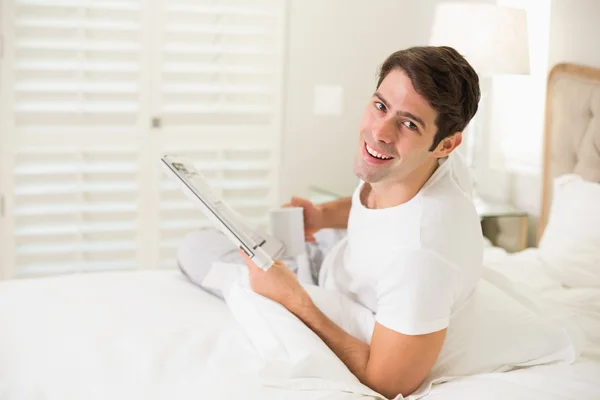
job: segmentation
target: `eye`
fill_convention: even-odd
[[[375,107],[379,110],[383,112],[387,111],[386,110],[385,105],[383,103],[379,102],[375,102]]]
[[[411,130],[416,131],[418,130],[418,128],[416,124],[411,121],[404,121],[403,124],[404,125]]]

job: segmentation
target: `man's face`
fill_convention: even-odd
[[[402,70],[394,69],[386,76],[369,102],[360,122],[359,146],[354,168],[356,176],[368,183],[394,183],[403,181],[420,168],[429,168],[436,159],[436,154],[429,151],[437,131],[435,123],[437,113],[420,94],[416,92],[408,76]]]

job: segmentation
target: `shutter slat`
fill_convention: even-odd
[[[119,223],[95,223],[71,225],[64,224],[58,227],[46,226],[31,226],[17,230],[16,235],[20,237],[39,236],[49,236],[73,234],[88,234],[112,232],[135,232],[136,228],[134,222],[123,222]]]
[[[228,6],[220,5],[206,5],[184,4],[168,4],[166,8],[167,12],[171,13],[188,14],[222,15],[234,15],[260,17],[273,17],[275,14],[260,8]]]
[[[135,263],[130,260],[132,259],[121,259],[123,260],[97,262],[91,261],[72,263],[39,263],[32,266],[26,265],[19,269],[19,276],[23,277],[38,276],[43,276],[53,274],[62,274],[93,271],[133,270],[136,266]]]
[[[209,227],[213,225],[206,219],[185,219],[183,220],[175,220],[166,222],[161,225],[161,229],[168,230],[191,229],[199,229],[205,227]]]
[[[114,101],[110,102],[89,102],[85,103],[79,102],[36,102],[33,101],[15,106],[15,111],[23,113],[57,113],[66,114],[85,113],[108,114],[127,114],[136,113],[139,109],[138,102],[118,102]]]
[[[116,183],[84,183],[80,184],[74,183],[51,183],[22,186],[14,191],[17,196],[25,195],[75,194],[80,193],[108,193],[131,192],[135,192],[137,188],[136,184],[127,182],[120,183],[114,182]]]
[[[200,159],[194,163],[195,166],[200,172],[205,171],[215,171],[238,170],[258,170],[267,171],[271,169],[271,164],[264,160],[233,160],[209,162]]]
[[[140,25],[134,22],[126,21],[101,21],[79,20],[51,19],[18,19],[15,23],[18,28],[68,29],[102,30],[109,31],[113,33],[120,31],[125,32],[137,31],[141,28]]]
[[[187,24],[184,23],[173,26],[166,27],[166,33],[187,34],[196,34],[203,33],[207,34],[230,35],[239,35],[247,37],[250,36],[265,36],[269,34],[269,31],[263,27],[257,26],[238,26],[228,25],[222,26],[216,25],[207,25]]]
[[[246,115],[259,114],[271,114],[275,111],[269,106],[246,104],[217,104],[213,105],[191,104],[172,104],[163,106],[163,112],[167,113],[182,114],[224,114],[228,115],[235,114],[237,115],[242,114]]]
[[[217,189],[253,189],[260,188],[258,189],[268,188],[271,186],[271,182],[266,182],[262,180],[254,180],[246,179],[244,180],[239,180],[215,181],[211,182],[211,186]],[[162,188],[166,191],[177,191],[181,190],[178,184],[171,179],[163,184]]]
[[[140,71],[140,67],[137,63],[133,62],[105,61],[107,62],[97,61],[76,61],[48,60],[43,59],[37,60],[20,61],[16,63],[16,70],[28,72],[103,72],[126,73],[136,73]]]
[[[228,200],[228,205],[233,208],[239,208],[260,207],[265,208],[272,207],[270,203],[264,200],[256,199],[234,199],[229,201]],[[184,201],[164,201],[161,206],[161,210],[198,210],[200,213],[198,206],[191,201],[187,199]]]
[[[58,215],[77,213],[112,214],[117,213],[135,213],[136,209],[136,204],[118,203],[111,203],[105,202],[97,205],[91,204],[85,204],[71,203],[55,205],[44,205],[22,206],[17,206],[15,212],[15,216],[25,216]]]
[[[93,2],[87,1],[83,2],[80,0],[15,0],[15,4],[18,6],[24,6],[42,8],[83,8],[92,10],[96,9],[101,10],[128,11],[141,11],[141,5],[139,1],[99,1]]]
[[[103,242],[75,244],[46,244],[27,245],[19,246],[18,250],[19,254],[24,256],[28,255],[49,254],[47,255],[62,254],[70,254],[74,252],[100,253],[108,251],[135,250],[135,242],[126,242],[113,241],[111,242]]]
[[[206,74],[249,75],[268,75],[273,74],[273,71],[265,67],[258,67],[250,65],[239,65],[237,66],[233,65],[225,66],[209,64],[202,64],[187,62],[179,62],[167,61],[164,68],[164,72],[167,74]]]
[[[127,173],[136,173],[136,168],[135,164],[129,163],[114,163],[108,162],[104,164],[92,165],[70,163],[49,165],[41,163],[33,163],[21,166],[15,169],[15,173],[17,176],[22,175],[49,175],[69,173],[83,173],[87,174],[94,173],[112,173],[116,172]]]
[[[273,93],[273,89],[267,85],[230,85],[208,84],[187,84],[183,83],[177,84],[165,84],[164,93],[167,94],[226,94],[266,94]]]
[[[79,40],[40,40],[17,40],[15,43],[16,50],[38,50],[61,51],[91,51],[117,53],[126,53],[126,54],[138,52],[141,50],[140,44],[133,41],[129,42],[123,41],[105,41]]]
[[[225,46],[202,44],[198,44],[183,42],[178,43],[176,42],[168,45],[164,48],[166,53],[171,53],[187,55],[201,54],[208,55],[244,55],[267,56],[274,54],[271,51],[263,47],[257,46]]]
[[[102,94],[136,94],[138,90],[136,83],[124,82],[91,82],[81,83],[65,81],[43,82],[28,81],[28,82],[15,85],[15,92],[34,93],[79,93]]]

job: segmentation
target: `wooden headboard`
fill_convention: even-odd
[[[560,175],[568,173],[574,173],[580,175],[588,181],[600,182],[600,68],[596,68],[568,63],[562,63],[556,65],[551,71],[548,78],[546,100],[542,194],[541,213],[538,228],[538,243],[540,239],[547,222],[552,200],[553,180]]]

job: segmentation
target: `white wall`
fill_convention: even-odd
[[[282,176],[284,180],[281,193],[284,200],[293,194],[304,195],[309,185],[314,184],[343,193],[350,193],[357,183],[352,168],[358,137],[358,123],[363,111],[375,88],[378,68],[388,55],[397,50],[415,45],[424,45],[428,42],[436,0],[380,0],[376,1],[354,0],[290,0],[290,35],[288,39],[285,116],[284,120]],[[337,84],[344,88],[343,113],[339,116],[317,116],[312,113],[314,85]]]
[[[565,61],[585,64],[600,67],[600,1],[596,0],[552,0],[552,6],[549,59],[550,66]]]

